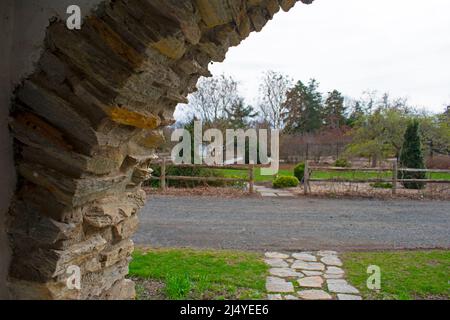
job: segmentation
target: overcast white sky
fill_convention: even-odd
[[[407,96],[411,104],[435,112],[444,110],[444,104],[450,104],[450,0],[317,0],[309,6],[299,3],[289,13],[279,12],[260,33],[254,33],[239,46],[230,50],[225,61],[211,66],[211,70],[215,76],[223,73],[230,74],[240,82],[241,92],[250,104],[255,103],[262,71],[270,69],[288,74],[296,80],[306,81],[311,78],[316,78],[320,83],[321,91],[326,92],[336,88],[348,96],[359,97],[363,91],[368,89],[388,92],[393,96]]]

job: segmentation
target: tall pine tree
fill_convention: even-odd
[[[401,151],[400,158],[400,166],[403,168],[424,169],[425,168],[421,142],[419,131],[419,122],[416,120],[412,120],[408,125],[404,137],[404,143]],[[401,179],[425,179],[426,176],[424,172],[404,172],[400,171],[399,175]],[[404,182],[403,186],[408,189],[422,189],[425,187],[425,183],[421,182]]]
[[[235,129],[242,129],[246,128],[251,120],[255,118],[258,114],[252,106],[246,106],[244,101],[245,100],[241,98],[229,108],[226,108],[225,111],[227,115],[227,121],[228,127]]]
[[[345,117],[345,113],[344,98],[340,92],[336,90],[331,91],[333,92],[329,92],[324,105],[323,111],[323,115],[324,123],[326,127],[334,129],[342,127],[345,123],[346,119]]]
[[[285,106],[287,110],[285,132],[290,133],[309,133],[314,132],[320,129],[322,125],[321,108],[322,110],[322,96],[318,89],[318,82],[312,78],[307,85],[300,81],[296,85],[295,87],[288,92]]]

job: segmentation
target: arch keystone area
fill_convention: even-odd
[[[13,298],[24,299],[131,299],[135,297],[134,283],[126,279],[133,243],[130,238],[138,227],[138,211],[144,205],[146,197],[140,186],[150,175],[149,162],[154,156],[152,150],[162,142],[160,129],[174,122],[172,115],[177,104],[187,102],[187,95],[195,90],[198,78],[209,75],[208,66],[211,61],[223,61],[228,48],[237,45],[253,31],[260,31],[280,9],[287,11],[295,5],[295,0],[118,0],[104,2],[87,18],[79,31],[68,31],[63,21],[53,21],[47,29],[44,49],[35,70],[16,90],[12,108],[10,128],[14,137],[16,166],[19,178],[16,193],[10,208],[9,234],[12,241],[13,256],[9,276],[9,288]],[[67,269],[75,265],[81,268],[81,290],[69,290],[66,284],[68,278]],[[309,4],[313,0],[301,0]]]

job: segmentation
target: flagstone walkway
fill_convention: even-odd
[[[362,300],[358,290],[349,284],[345,279],[345,273],[342,268],[342,263],[336,251],[319,251],[317,252],[303,252],[288,254],[273,252],[267,252],[265,255],[265,262],[271,267],[270,274],[267,278],[266,283],[266,288],[269,300]]]
[[[260,193],[262,197],[287,197],[287,198],[296,196],[293,193],[288,190],[282,189],[276,189],[263,186],[255,186],[255,188],[256,192]]]

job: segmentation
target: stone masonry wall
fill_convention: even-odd
[[[19,189],[11,206],[9,234],[13,243],[13,258],[10,269],[9,286],[13,297],[23,299],[134,299],[134,283],[125,279],[134,243],[129,239],[138,227],[138,211],[146,201],[140,184],[150,176],[149,162],[154,156],[152,150],[162,142],[161,128],[173,123],[173,111],[178,103],[185,103],[187,95],[195,90],[198,77],[209,76],[208,66],[211,61],[223,61],[228,48],[237,45],[253,31],[259,31],[281,8],[287,11],[295,4],[295,0],[118,0],[103,2],[95,13],[85,18],[81,31],[68,31],[63,21],[54,21],[47,30],[44,52],[39,61],[37,70],[17,89],[10,127],[14,136]],[[69,290],[66,285],[68,266],[79,266],[82,274],[81,290]],[[313,0],[301,0],[309,4]]]

